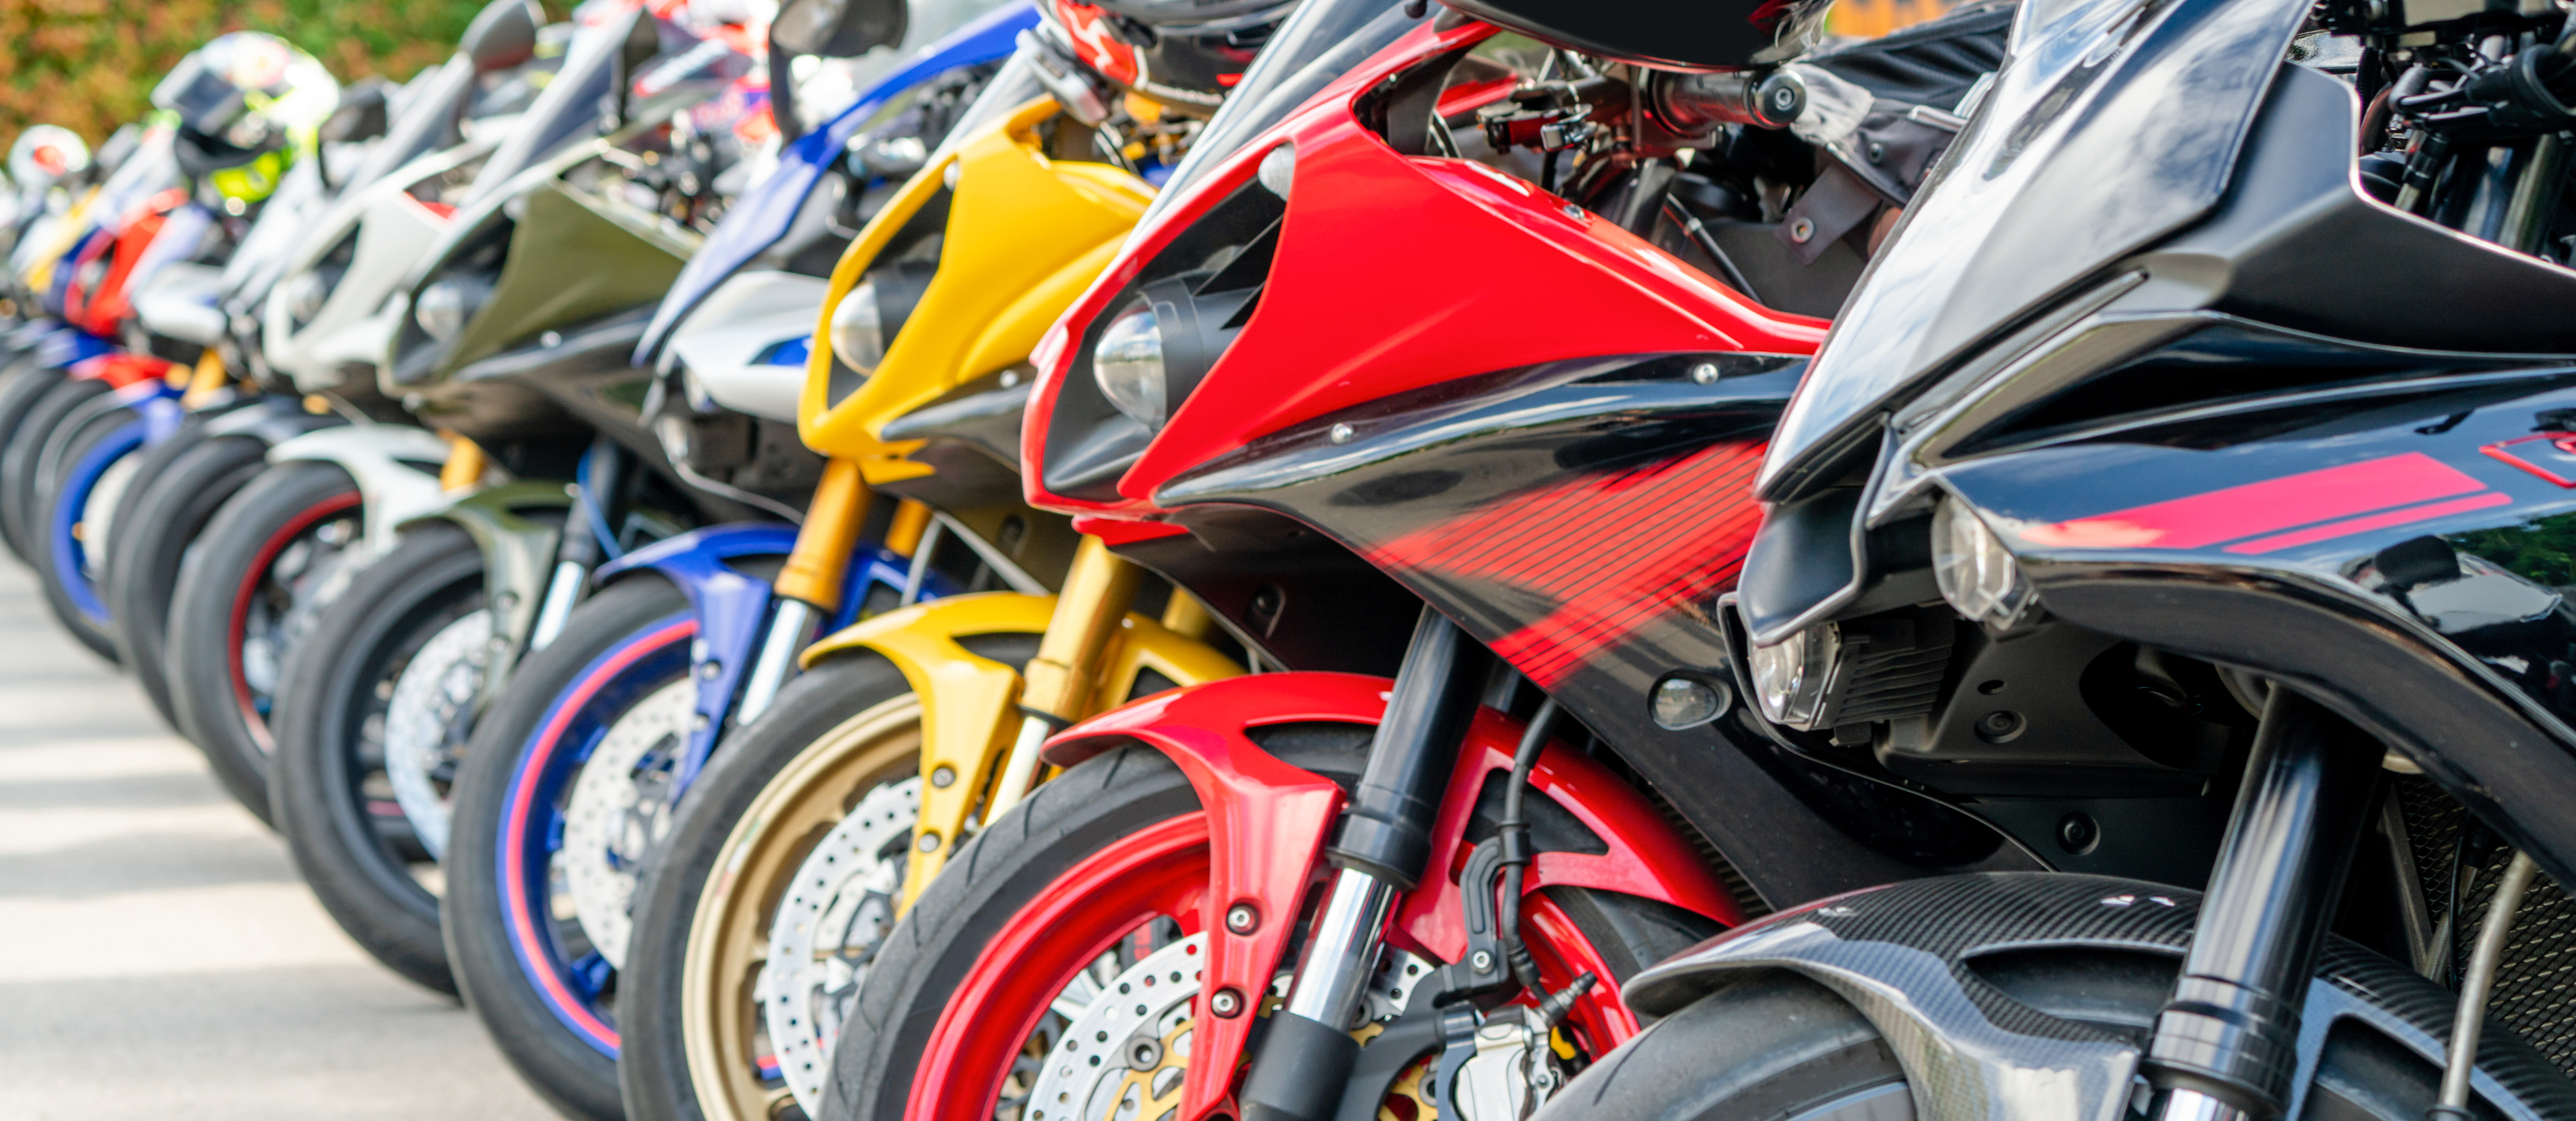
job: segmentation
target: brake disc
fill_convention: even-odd
[[[416,653],[395,681],[384,719],[385,769],[398,806],[432,859],[442,859],[450,828],[450,789],[465,741],[470,734],[474,703],[482,688],[491,653],[492,617],[488,611],[476,610],[449,623]]]
[[[581,767],[566,811],[561,861],[578,922],[595,949],[613,967],[621,967],[630,929],[632,898],[644,866],[666,832],[670,821],[672,769],[696,715],[694,681],[685,677],[660,688],[617,717]]]
[[[755,988],[783,1080],[808,1116],[818,1116],[837,1034],[861,980],[895,920],[912,831],[919,815],[920,779],[913,777],[872,788],[805,858],[785,890],[772,921],[766,959]]]
[[[292,542],[273,559],[245,622],[240,651],[244,681],[257,695],[273,695],[288,656],[318,624],[321,612],[339,597],[370,557],[360,538],[360,522],[353,516],[325,522]]]
[[[1157,1121],[1178,1109],[1190,1054],[1193,1002],[1201,990],[1204,934],[1186,937],[1154,951],[1104,985],[1073,1018],[1041,1068],[1024,1115],[1028,1121]],[[1412,954],[1389,947],[1368,992],[1363,1037],[1380,1031],[1384,1022],[1401,1014],[1416,982],[1430,975],[1428,963]],[[1283,973],[1273,986],[1274,999],[1288,975]]]

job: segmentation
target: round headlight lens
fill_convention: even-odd
[[[1094,378],[1105,397],[1121,412],[1151,429],[1163,424],[1168,406],[1162,342],[1158,321],[1150,309],[1134,312],[1113,322],[1102,335],[1094,355]]]
[[[441,280],[428,285],[418,298],[414,311],[415,320],[423,331],[439,342],[450,342],[461,332],[472,309],[470,300],[464,286],[453,280]]]
[[[870,374],[883,362],[887,344],[878,305],[877,294],[872,284],[862,283],[851,290],[834,309],[830,322],[829,341],[835,358],[860,374]]]
[[[1792,634],[1773,646],[1755,646],[1750,650],[1749,669],[1756,700],[1766,717],[1775,723],[1803,730],[1814,730],[1820,726],[1823,706],[1839,647],[1838,629],[1831,623],[1823,623]]]

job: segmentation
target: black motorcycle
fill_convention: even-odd
[[[1960,131],[1865,274],[1781,423],[1758,485],[1768,513],[1738,590],[1715,603],[1746,713],[1779,755],[1841,777],[1848,789],[1930,796],[1984,822],[2048,871],[1929,876],[1826,898],[1730,932],[1631,979],[1624,999],[1660,1023],[1565,1087],[1543,1116],[1754,1118],[2576,1118],[2576,1007],[2565,994],[2576,953],[2576,813],[2576,319],[2565,145],[2576,126],[2575,22],[2555,5],[2395,0],[2031,0],[2018,11],[2007,63],[1955,110]],[[1795,35],[1822,11],[1459,0],[1459,7],[1601,57],[1660,66],[1744,65],[1748,15]]]

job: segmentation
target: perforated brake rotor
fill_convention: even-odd
[[[1022,1121],[1158,1121],[1177,1110],[1189,1060],[1194,1000],[1201,990],[1205,935],[1191,935],[1154,951],[1096,990],[1058,1039],[1037,1079]],[[1366,1034],[1401,1013],[1415,983],[1431,974],[1428,963],[1409,953],[1389,948],[1368,993]]]
[[[385,768],[397,804],[432,859],[442,859],[450,831],[451,803],[449,790],[471,725],[471,717],[491,654],[492,618],[488,611],[477,610],[448,623],[410,660],[395,681],[384,719]]]
[[[660,688],[618,716],[581,766],[565,813],[564,842],[557,856],[578,922],[595,949],[611,966],[620,968],[631,925],[630,904],[644,865],[663,838],[670,822],[672,767],[695,718],[695,683],[686,677]]]
[[[292,541],[273,558],[247,613],[239,655],[243,680],[258,697],[273,696],[288,655],[317,624],[321,612],[337,599],[372,556],[361,541],[359,520],[352,516],[325,521]],[[254,737],[264,752],[272,748],[264,735]]]
[[[873,787],[804,859],[782,896],[770,928],[767,957],[757,984],[764,1022],[784,1081],[807,1116],[819,1116],[832,1051],[851,1000],[893,923],[907,865],[907,848],[919,815],[920,779],[914,777]]]

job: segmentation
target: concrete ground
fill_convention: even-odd
[[[12,559],[0,556],[0,1117],[15,1121],[394,1119],[548,1119],[554,1114],[518,1081],[467,1011],[380,968],[340,932],[300,883],[281,842],[221,791],[194,748],[167,731],[138,687],[71,640],[52,619],[31,576]]]

